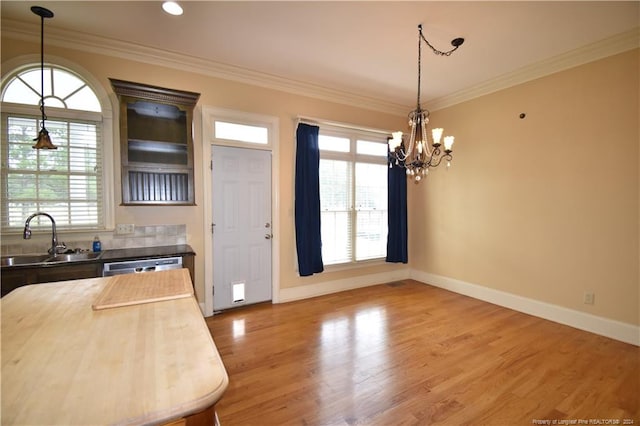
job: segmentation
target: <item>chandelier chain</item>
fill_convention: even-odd
[[[452,42],[454,48],[448,51],[441,51],[435,48],[425,37],[422,32],[422,25],[419,25],[419,38],[422,40],[430,47],[434,54],[441,56],[449,56],[456,50],[457,50],[460,45],[462,45],[463,39],[454,39]]]
[[[420,24],[420,30],[418,40],[418,80],[417,101],[417,109],[420,109],[420,105],[421,83],[421,45],[422,29]]]

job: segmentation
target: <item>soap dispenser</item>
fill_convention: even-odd
[[[95,236],[94,240],[93,241],[93,252],[100,252],[101,250],[101,242],[98,236]]]

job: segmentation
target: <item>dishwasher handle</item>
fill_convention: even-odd
[[[150,266],[146,267],[137,267],[134,269],[134,273],[152,272],[156,270],[156,267],[154,266]]]

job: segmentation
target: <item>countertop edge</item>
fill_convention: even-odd
[[[45,262],[24,264],[3,266],[0,269],[5,270],[14,270],[37,267],[50,268],[65,266],[87,264],[102,264],[108,262],[114,262],[132,260],[170,257],[175,256],[195,256],[196,254],[193,250],[190,245],[185,244],[183,245],[159,246],[144,247],[121,249],[113,249],[103,250],[102,255],[97,258],[71,261],[67,262]],[[8,255],[3,257],[12,256]]]

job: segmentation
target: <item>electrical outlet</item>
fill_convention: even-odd
[[[135,225],[133,224],[117,224],[116,227],[116,234],[119,235],[125,235],[134,234],[135,230]]]
[[[584,294],[584,298],[583,300],[584,304],[588,304],[592,305],[594,304],[595,294],[592,292],[585,292]]]

